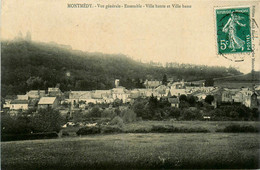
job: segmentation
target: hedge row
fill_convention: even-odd
[[[46,133],[40,133],[24,134],[1,134],[1,141],[10,141],[23,140],[27,140],[42,139],[46,139],[57,138],[58,136],[59,135],[55,132],[50,132]]]
[[[223,129],[217,129],[216,132],[220,132],[233,133],[255,133],[259,132],[259,126],[258,128],[251,125],[240,125],[234,124],[236,125],[231,125],[227,126]]]
[[[86,135],[95,134],[114,133],[206,133],[210,131],[204,128],[179,128],[172,126],[152,126],[152,128],[150,129],[140,129],[128,130],[124,130],[116,126],[98,126],[96,127],[84,127],[80,129],[76,132],[78,136],[79,135]]]

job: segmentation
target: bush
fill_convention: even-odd
[[[132,110],[128,109],[124,109],[120,114],[120,117],[122,117],[124,123],[130,123],[136,121],[136,113]]]
[[[110,121],[112,119],[108,118],[103,118],[99,119],[96,121],[98,125],[107,125]]]
[[[92,117],[101,117],[101,111],[99,107],[98,106],[94,106],[89,113],[89,116]]]
[[[230,115],[230,117],[234,118],[238,118],[239,114],[239,113],[235,111],[231,111],[229,115]]]
[[[84,135],[95,134],[99,134],[101,131],[99,127],[94,126],[92,127],[84,127],[79,129],[76,133],[78,135]]]
[[[122,131],[122,129],[117,126],[102,126],[101,129],[101,133],[121,133]]]
[[[66,131],[62,131],[62,137],[69,136],[69,133]]]
[[[179,106],[179,108],[183,109],[188,108],[190,107],[189,103],[185,101],[180,101]]]
[[[243,106],[239,106],[235,108],[236,112],[238,113],[240,118],[249,118],[250,116],[250,112],[251,110],[245,106],[241,105]]]
[[[152,132],[148,129],[144,128],[138,128],[136,129],[126,130],[127,133],[147,133]]]
[[[168,133],[176,131],[176,129],[172,126],[152,126],[151,132],[154,133]]]
[[[116,115],[116,114],[114,110],[110,109],[105,109],[101,114],[101,118],[108,118],[112,119],[117,116]]]
[[[139,99],[135,100],[132,106],[132,110],[136,113],[137,117],[143,117],[141,118],[145,119],[146,115],[143,115],[147,112],[146,111],[144,106],[149,102],[145,99],[137,98]]]
[[[182,114],[181,117],[182,120],[201,120],[202,118],[202,113],[199,113],[201,112],[197,109],[185,109]]]
[[[188,102],[190,105],[190,106],[194,107],[197,100],[197,98],[195,96],[191,95],[186,98],[188,98]]]
[[[184,128],[180,127],[180,128],[172,126],[152,126],[151,132],[156,133],[206,133],[210,131],[204,128],[198,127],[200,128]]]
[[[56,131],[57,133],[60,131],[62,122],[62,118],[60,114],[57,110],[54,110],[50,108],[46,108],[48,109],[39,109],[37,113],[32,117],[32,131],[35,132],[49,132]]]
[[[217,132],[221,132],[234,133],[239,133],[241,132],[246,133],[248,132],[255,133],[259,132],[259,129],[258,128],[251,125],[247,125],[241,126],[243,125],[234,124],[236,125],[231,125],[227,126],[223,129],[219,129],[215,131]]]
[[[5,113],[1,115],[1,134],[26,134],[30,133],[32,128],[31,125],[31,121],[28,117],[24,117],[20,115],[18,116],[10,116],[9,114]]]
[[[119,127],[123,127],[124,126],[124,122],[123,122],[122,118],[121,118],[118,116],[116,116],[110,123],[110,125],[117,125]]]
[[[209,104],[211,104],[214,100],[214,96],[210,95],[207,95],[205,99],[205,102]]]
[[[75,113],[74,111],[72,115],[73,119],[73,122],[82,122],[83,120],[83,115],[82,111],[75,111]]]
[[[1,141],[11,141],[22,140],[26,140],[43,139],[48,139],[57,138],[58,136],[59,135],[55,132],[47,132],[43,133],[39,133],[25,134],[1,134]]]
[[[169,110],[169,115],[167,115],[171,118],[179,118],[181,114],[181,110],[178,108],[172,108],[172,106]]]
[[[187,96],[183,94],[181,95],[180,95],[179,99],[180,101],[184,101],[187,102],[188,100]]]

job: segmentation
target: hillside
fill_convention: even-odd
[[[59,86],[62,91],[71,90],[82,90],[105,89],[109,89],[113,87],[114,81],[116,79],[120,79],[120,84],[128,88],[142,88],[142,80],[149,79],[153,79],[162,80],[163,75],[166,74],[168,78],[178,79],[193,80],[208,79],[225,76],[239,74],[240,72],[232,68],[218,67],[212,67],[193,65],[188,65],[182,64],[177,67],[170,68],[156,67],[150,65],[137,62],[121,54],[110,55],[99,53],[91,53],[73,50],[65,46],[59,45],[52,43],[43,43],[27,41],[5,41],[1,43],[2,47],[1,55],[2,71],[1,69],[2,89],[2,95],[24,93],[31,89],[46,89],[49,87]]]
[[[252,73],[238,75],[223,77],[219,78],[215,78],[214,80],[219,81],[260,81],[260,71],[256,71],[255,73],[254,71],[254,75],[253,77]]]
[[[252,87],[260,84],[260,72],[258,71],[256,72],[254,72],[254,76],[253,77],[252,73],[238,75],[230,76],[219,78],[215,78],[214,81],[214,85],[221,87],[228,88],[237,88],[248,87]]]

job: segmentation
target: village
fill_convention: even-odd
[[[130,104],[138,98],[148,98],[152,96],[158,100],[163,99],[168,101],[171,105],[171,107],[179,108],[180,100],[179,101],[180,96],[194,96],[197,102],[204,102],[207,96],[211,96],[211,100],[209,104],[213,107],[216,108],[223,104],[241,104],[251,109],[257,109],[259,105],[260,95],[260,85],[251,88],[247,87],[238,89],[228,89],[228,88],[209,86],[211,87],[205,87],[205,81],[185,82],[184,80],[177,82],[170,82],[166,85],[162,85],[162,81],[155,80],[151,81],[146,80],[144,83],[145,88],[135,89],[129,90],[124,87],[120,86],[120,79],[115,79],[115,88],[108,90],[76,91],[69,91],[63,92],[58,88],[48,88],[48,90],[31,90],[24,94],[20,94],[16,96],[7,95],[4,99],[3,110],[8,112],[12,115],[15,115],[22,111],[28,110],[29,109],[52,108],[59,111],[63,115],[79,110],[87,110],[89,105],[102,104],[106,104],[108,105],[116,101],[119,101],[124,104]]]

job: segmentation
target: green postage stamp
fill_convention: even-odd
[[[251,52],[252,50],[251,36],[250,21],[250,8],[248,7],[238,7],[236,8],[223,8],[215,9],[216,21],[217,40],[217,44],[218,54],[231,54],[236,53]]]

